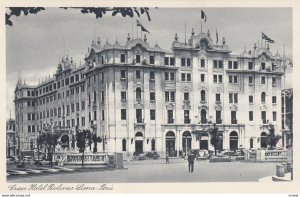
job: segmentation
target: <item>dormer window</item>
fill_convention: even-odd
[[[265,62],[261,62],[261,70],[265,70],[266,68]]]
[[[154,56],[150,56],[150,64],[152,64],[153,65],[155,61],[154,60]]]
[[[120,57],[120,61],[121,63],[125,63],[125,54],[121,54]]]
[[[136,63],[140,63],[141,59],[140,60],[140,55],[136,55]]]

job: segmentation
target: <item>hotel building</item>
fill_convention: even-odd
[[[205,149],[212,150],[209,131],[215,122],[221,139],[217,149],[258,148],[267,146],[265,138],[268,132],[269,123],[274,124],[276,133],[280,133],[281,125],[281,92],[283,69],[283,62],[281,57],[278,53],[272,54],[268,45],[262,46],[255,45],[248,51],[244,51],[240,54],[232,54],[223,37],[221,44],[214,43],[209,32],[196,34],[193,30],[187,42],[181,42],[176,34],[170,50],[164,50],[157,44],[152,48],[147,41],[147,37],[133,39],[128,35],[127,40],[123,46],[117,40],[113,45],[107,42],[102,44],[100,40],[93,41],[84,60],[84,64],[76,66],[72,59],[68,57],[62,58],[54,75],[34,86],[28,85],[24,82],[18,81],[15,90],[15,100],[16,128],[20,141],[21,150],[29,150],[31,142],[35,142],[38,133],[44,130],[49,130],[61,133],[60,148],[67,151],[74,148],[71,142],[74,137],[75,130],[89,129],[103,140],[97,144],[97,152],[122,152],[127,156],[137,153],[156,151],[163,157],[167,153],[171,156],[178,156],[185,153],[191,149]]]

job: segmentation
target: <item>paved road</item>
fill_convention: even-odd
[[[125,167],[129,169],[122,170],[104,171],[82,172],[77,173],[45,175],[29,177],[23,177],[7,181],[9,182],[24,183],[31,183],[127,183],[168,182],[254,182],[263,177],[275,175],[276,163],[252,163],[238,162],[210,163],[207,161],[195,161],[195,169],[194,173],[189,173],[188,170],[187,161],[180,159],[170,159],[170,164],[165,164],[163,159],[159,160],[135,161],[125,162]]]

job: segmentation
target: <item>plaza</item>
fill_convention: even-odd
[[[96,169],[91,171],[74,172],[68,173],[61,173],[46,175],[41,175],[8,179],[8,183],[74,183],[74,179],[76,183],[164,183],[168,182],[172,183],[181,182],[256,182],[262,178],[275,175],[277,163],[269,162],[262,163],[238,162],[223,162],[211,163],[207,160],[200,160],[195,162],[195,169],[194,173],[189,173],[187,161],[182,159],[170,159],[170,164],[166,164],[164,159],[159,160],[128,161],[124,163],[125,169],[117,170],[111,170],[101,171]]]

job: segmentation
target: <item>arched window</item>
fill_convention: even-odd
[[[203,109],[201,111],[201,123],[206,123],[206,111],[207,110]]]
[[[137,87],[139,88],[136,88],[136,99],[139,100],[141,99],[141,88]]]
[[[151,151],[155,151],[155,139],[152,139],[151,142]]]
[[[122,151],[127,151],[126,148],[126,143],[127,143],[126,139],[123,139],[122,142]]]
[[[261,103],[265,103],[266,98],[266,94],[267,93],[263,92],[261,94]]]
[[[201,90],[201,101],[205,101],[206,99],[206,95],[205,90]]]

